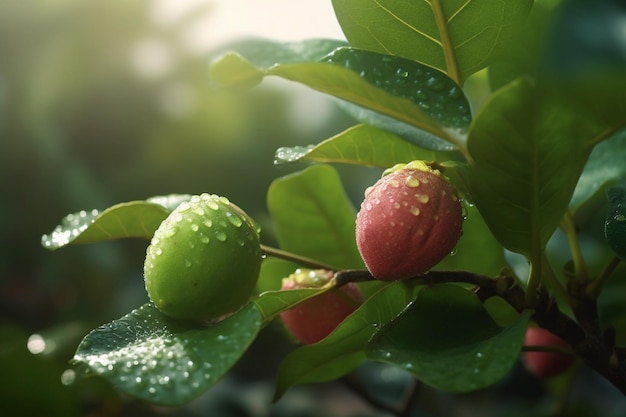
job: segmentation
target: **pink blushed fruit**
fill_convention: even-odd
[[[463,212],[456,189],[440,171],[431,167],[422,161],[414,161],[408,164],[399,164],[387,170],[379,181],[367,189],[356,222],[356,240],[359,251],[370,273],[379,280],[397,280],[419,275],[429,270],[452,252],[462,234]]]
[[[550,378],[566,371],[571,367],[575,359],[575,357],[566,353],[554,352],[532,351],[525,351],[522,355],[522,359],[528,371],[541,378]],[[524,342],[524,346],[543,347],[561,347],[565,348],[569,346],[564,340],[545,329],[537,327],[529,327],[526,332]]]
[[[285,326],[294,337],[304,344],[310,344],[318,342],[330,334],[342,321],[362,304],[363,300],[360,290],[356,284],[348,283],[339,288],[330,290],[300,303],[288,310],[282,312],[280,316]],[[334,274],[330,271],[318,270],[298,269],[295,273],[283,279],[281,290],[288,290],[308,288],[320,288],[327,284]]]

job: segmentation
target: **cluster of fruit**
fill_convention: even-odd
[[[224,197],[203,193],[178,206],[161,224],[148,247],[144,268],[146,290],[157,308],[172,318],[199,321],[215,321],[237,310],[249,301],[254,291],[263,258],[258,227],[247,214]],[[421,160],[405,164],[399,164],[384,172],[382,178],[367,190],[356,220],[356,241],[359,252],[373,278],[385,281],[402,280],[425,273],[435,266],[453,250],[462,234],[463,212],[459,196],[455,188],[439,170]],[[332,288],[333,271],[300,269],[282,281],[282,290],[306,288],[325,288],[319,294],[280,314],[285,327],[302,343],[307,344],[318,342],[330,334],[342,321],[362,304],[363,298],[357,283],[349,283],[337,288]],[[527,352],[524,356],[528,369],[542,376],[552,376],[566,368],[552,356],[539,352]],[[527,343],[559,344],[563,341],[549,339],[537,329],[529,329]]]

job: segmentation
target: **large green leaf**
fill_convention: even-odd
[[[420,1],[363,0],[333,0],[334,9],[345,35],[352,46],[379,52],[406,57],[433,67],[447,74],[460,85],[472,74],[487,66],[496,52],[504,46],[517,25],[525,19],[532,5],[532,0],[442,0]]]
[[[344,320],[329,336],[317,343],[300,347],[289,354],[283,361],[280,366],[277,377],[275,399],[279,398],[291,387],[298,384],[315,383],[330,381],[338,378],[353,370],[365,360],[364,348],[367,342],[380,326],[388,322],[401,312],[414,297],[417,290],[415,287],[405,286],[401,283],[387,284],[380,283],[379,288],[362,306]]]
[[[452,392],[466,392],[488,387],[504,377],[519,357],[528,320],[530,314],[524,314],[510,327],[502,328],[493,321],[476,295],[457,285],[446,284],[423,288],[417,298],[403,313],[373,336],[367,348],[368,358],[397,365],[409,371],[422,381],[437,388]]]
[[[277,149],[275,161],[280,164],[302,160],[309,161],[331,163],[342,163],[375,166],[385,168],[390,167],[398,163],[407,163],[413,160],[428,160],[441,162],[459,158],[458,154],[454,152],[427,150],[414,145],[392,133],[367,124],[358,124],[316,145],[307,147],[286,147]]]
[[[175,195],[153,197],[144,201],[135,201],[117,204],[101,212],[97,210],[83,211],[67,215],[51,233],[42,237],[42,246],[51,250],[60,248],[70,244],[88,243],[125,238],[141,238],[150,239],[160,224],[178,204],[189,199],[189,195]]]
[[[374,72],[368,72],[360,63],[358,71],[350,69],[351,63],[346,53],[361,55],[371,53],[341,48],[337,52],[337,56],[331,55],[322,60],[334,62],[315,62],[277,63],[270,67],[256,66],[245,57],[236,52],[226,53],[214,61],[211,68],[212,78],[215,83],[228,87],[247,86],[258,82],[265,76],[272,75],[303,84],[314,89],[341,99],[370,111],[363,116],[369,124],[379,124],[424,147],[436,149],[452,149],[456,146],[464,148],[459,130],[463,131],[469,120],[469,107],[462,91],[444,75],[429,69],[435,76],[426,78],[408,73],[406,68],[417,64],[397,57],[377,55],[378,69],[385,68],[378,75]],[[364,77],[366,73],[369,78],[378,77],[375,84]],[[407,77],[412,81],[407,86]],[[373,111],[378,116],[372,116]],[[428,111],[422,108],[429,107]]]
[[[79,346],[73,360],[85,373],[100,375],[121,391],[152,403],[173,406],[182,405],[209,389],[237,362],[255,338],[262,324],[259,312],[253,303],[230,317],[216,324],[201,328],[168,319],[149,303],[121,318],[94,330],[86,336]]]
[[[267,198],[268,208],[272,218],[277,238],[282,249],[323,262],[336,267],[345,268],[363,268],[363,262],[356,247],[355,232],[355,223],[356,213],[342,186],[337,172],[329,165],[314,165],[303,171],[275,180],[268,189]]]
[[[537,261],[541,251],[560,222],[593,144],[606,131],[606,126],[586,118],[575,104],[561,99],[558,95],[537,86],[529,79],[520,79],[497,92],[474,121],[469,133],[468,148],[474,160],[468,170],[469,182],[472,198],[495,236],[504,246],[512,251],[521,253]]]
[[[609,208],[605,223],[605,234],[608,244],[616,255],[621,259],[626,261],[626,188],[620,187],[612,187],[607,190],[607,195],[609,202]]]

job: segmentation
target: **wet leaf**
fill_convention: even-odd
[[[517,25],[525,19],[532,5],[532,0],[465,0],[444,1],[436,0],[421,2],[402,2],[386,0],[333,0],[333,7],[344,33],[352,46],[388,54],[401,56],[423,63],[446,73],[460,84],[472,74],[487,66],[498,51],[507,45],[507,41]]]
[[[607,197],[609,201],[609,207],[605,223],[605,234],[608,244],[616,255],[622,260],[626,260],[626,188],[620,187],[612,187],[607,190]]]
[[[168,319],[149,303],[121,318],[94,330],[86,336],[79,346],[72,361],[87,374],[96,374],[106,379],[118,389],[127,394],[157,404],[172,406],[182,405],[203,393],[219,381],[240,358],[255,338],[261,327],[261,317],[255,305],[251,304],[235,314],[219,323],[200,328]]]
[[[386,56],[364,51],[355,51],[349,48],[341,48],[319,62],[299,62],[277,63],[271,67],[256,66],[237,51],[225,53],[214,61],[211,70],[213,82],[226,87],[246,87],[259,82],[262,77],[272,75],[296,82],[346,101],[371,112],[355,114],[357,118],[363,118],[367,122],[397,133],[406,139],[424,147],[448,151],[461,143],[459,131],[463,131],[470,121],[469,107],[462,91],[444,75],[429,68],[428,73],[434,75],[428,77],[408,75],[403,68],[411,68],[416,64],[402,58]],[[380,74],[349,69],[351,61],[347,59],[347,53],[359,56],[359,60],[375,55],[380,62],[379,67]],[[408,79],[412,82],[417,81],[423,87],[423,92],[419,94],[413,92],[422,90],[414,85],[402,85]],[[382,77],[371,83],[365,76],[371,78]],[[420,107],[419,102],[430,109],[426,111]],[[426,98],[420,99],[422,93]]]
[[[413,160],[445,161],[459,156],[454,152],[450,152],[427,150],[414,145],[394,134],[367,124],[358,124],[316,145],[308,147],[301,147],[279,148],[276,153],[276,163],[287,163],[302,160],[306,161],[330,163],[342,163],[374,166],[387,168],[398,163],[407,163]]]
[[[450,392],[467,392],[487,387],[497,382],[507,374],[519,357],[528,320],[530,314],[524,314],[511,326],[504,328],[497,325],[489,315],[476,295],[457,285],[445,284],[423,288],[416,299],[394,320],[373,336],[366,351],[369,358],[398,366],[414,374],[417,378],[434,387]]]
[[[126,238],[139,238],[150,239],[160,224],[178,204],[189,199],[189,195],[174,195],[153,197],[144,201],[135,201],[117,204],[101,212],[97,210],[83,211],[67,215],[61,222],[50,234],[42,236],[42,244],[45,249],[55,250],[70,244],[87,243]]]

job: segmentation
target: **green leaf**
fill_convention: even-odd
[[[402,2],[386,0],[333,0],[334,10],[344,33],[352,46],[378,52],[406,57],[437,69],[447,74],[460,85],[472,74],[487,66],[496,52],[504,46],[517,25],[525,19],[532,5],[532,0],[451,0],[446,1],[436,0],[420,2]]]
[[[209,389],[237,362],[255,338],[261,326],[261,316],[253,303],[226,319],[204,328],[198,328],[167,318],[149,303],[119,319],[96,329],[87,335],[78,348],[73,361],[88,374],[96,374],[106,379],[118,389],[127,394],[157,404],[172,406],[182,405]]]
[[[298,289],[278,291],[268,291],[261,294],[254,301],[261,315],[263,322],[267,323],[274,319],[279,314],[283,311],[288,309],[298,304],[303,301],[316,296],[329,290],[317,288],[315,289]]]
[[[101,212],[97,210],[83,211],[67,215],[61,222],[50,234],[42,236],[42,244],[44,248],[54,250],[71,244],[90,243],[123,238],[141,238],[150,239],[160,224],[178,204],[189,199],[189,195],[175,195],[154,197],[143,201],[135,201],[117,204]]]
[[[610,184],[626,178],[626,142],[626,131],[622,131],[610,138],[596,145],[590,155],[574,191],[572,198],[569,204],[570,209],[577,210],[586,202],[602,191]]]
[[[221,48],[217,54],[217,60],[220,60],[222,55],[227,54],[232,51],[245,58],[245,61],[257,69],[262,71],[267,70],[276,65],[303,62],[316,62],[336,49],[342,47],[348,46],[347,42],[339,40],[321,39],[311,39],[294,42],[278,42],[262,39],[256,39],[252,38],[239,41],[228,44]],[[217,79],[222,79],[226,74],[217,74],[214,72],[220,66],[212,66],[212,76],[218,75]]]
[[[261,77],[272,75],[303,84],[318,91],[331,95],[386,117],[379,117],[375,119],[366,115],[373,123],[379,122],[403,135],[406,139],[416,141],[421,145],[439,149],[451,149],[461,144],[460,135],[455,127],[444,128],[426,112],[408,98],[397,96],[369,82],[358,73],[335,63],[317,62],[277,63],[269,68],[255,67],[248,61],[246,57],[234,52],[228,52],[214,61],[211,69],[214,82],[226,87],[247,86],[258,82]],[[444,97],[444,89],[453,96],[446,98],[444,103],[451,103],[460,100],[461,104],[466,101],[461,90],[457,87],[448,89],[448,81],[444,81],[442,90],[435,97]],[[398,78],[403,79],[402,74],[390,73],[387,82],[396,83]],[[469,122],[469,118],[458,118],[451,110],[449,119],[464,123]],[[467,114],[469,107],[464,105],[463,109],[458,109],[458,114]],[[448,120],[442,113],[440,120],[444,121]],[[440,114],[433,104],[434,114]],[[394,119],[394,123],[388,122],[389,118]],[[422,80],[427,85],[429,80]],[[437,81],[435,87],[440,88]]]
[[[434,269],[439,270],[467,270],[479,274],[490,276],[494,276],[498,274],[507,263],[504,257],[504,250],[502,246],[494,237],[487,226],[479,211],[474,207],[464,202],[464,210],[466,217],[463,223],[463,234],[452,253],[441,261]]]
[[[396,365],[413,373],[417,378],[434,387],[448,392],[466,392],[488,387],[503,378],[509,371],[519,357],[530,314],[524,314],[510,327],[502,328],[493,321],[475,294],[456,285],[446,284],[423,288],[414,302],[395,320],[382,328],[372,339],[367,348],[368,358]]]
[[[607,190],[607,195],[609,202],[609,207],[605,223],[605,235],[608,243],[611,248],[620,259],[626,260],[626,188],[620,187],[612,187]]]
[[[405,286],[401,283],[381,283],[379,288],[363,305],[344,320],[329,336],[317,343],[300,347],[289,354],[282,362],[278,372],[274,400],[278,399],[291,387],[298,384],[317,383],[334,380],[350,372],[360,365],[365,359],[363,348],[377,328],[395,317],[414,298],[417,288]]]
[[[474,121],[468,139],[468,148],[474,160],[468,171],[469,186],[472,198],[498,241],[509,250],[521,253],[535,261],[539,259],[541,251],[561,221],[581,172],[594,143],[606,127],[584,117],[576,105],[561,99],[558,94],[553,94],[544,87],[539,88],[529,79],[521,79],[499,90],[491,99]]]
[[[374,166],[387,168],[399,163],[407,163],[413,160],[445,161],[458,158],[458,154],[451,152],[427,150],[414,145],[392,133],[367,124],[358,124],[314,146],[279,148],[276,153],[275,162],[280,163],[294,162],[299,160],[326,163],[342,163]]]
[[[404,58],[359,49],[343,47],[337,49],[324,58],[323,62],[340,65],[353,71],[375,86],[394,96],[407,98],[441,126],[465,132],[471,120],[470,105],[461,88],[453,81],[444,74],[432,68]],[[409,126],[393,126],[389,121],[389,117],[378,118],[371,112],[361,116],[363,109],[358,106],[356,112],[352,111],[358,118],[372,124],[395,132],[417,144],[420,144],[420,138],[417,132],[408,131]],[[431,147],[438,146],[434,143]]]
[[[355,233],[355,225],[356,213],[342,186],[337,172],[329,165],[314,165],[303,171],[275,180],[270,186],[267,194],[268,208],[274,224],[277,238],[282,249],[323,262],[336,267],[345,268],[363,268],[363,262],[356,246]]]

